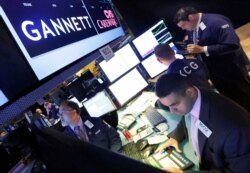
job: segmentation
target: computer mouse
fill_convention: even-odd
[[[150,146],[146,148],[143,150],[143,155],[145,158],[149,157],[153,152],[154,154],[154,148]]]
[[[148,141],[146,140],[139,140],[137,143],[138,149],[141,151],[147,147],[148,145]]]

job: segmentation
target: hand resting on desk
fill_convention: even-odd
[[[173,138],[168,139],[164,144],[163,144],[158,147],[155,152],[156,153],[160,152],[161,154],[166,148],[170,147],[174,147],[177,152],[181,152],[180,148],[179,147],[178,141]]]

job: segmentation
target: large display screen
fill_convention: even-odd
[[[116,52],[115,51],[115,56],[113,57],[108,61],[103,60],[103,61],[99,63],[100,66],[106,75],[110,82],[112,82],[126,72],[135,66],[140,63],[140,62],[137,56],[130,45],[128,44],[127,44]]]
[[[91,117],[99,117],[112,111],[116,110],[116,107],[106,92],[107,91],[103,91],[98,93],[93,97],[84,102],[83,101],[83,105]]]
[[[148,85],[148,84],[143,77],[136,68],[135,68],[110,86],[109,88],[121,106],[122,105],[124,104],[132,98]]]
[[[81,58],[104,45],[124,34],[123,30],[120,25],[118,20],[109,2],[105,1],[91,0],[73,0],[69,1],[63,0],[55,0],[51,1],[47,0],[27,1],[2,0],[0,6],[0,107],[8,102],[21,96],[21,93],[27,92],[36,85],[37,87],[39,81]]]
[[[142,57],[144,58],[153,52],[155,47],[156,46],[161,43],[165,43],[172,39],[172,36],[168,30],[164,20],[161,20],[156,24],[141,35],[133,40],[133,43]]]
[[[65,0],[49,1],[50,0],[27,1],[3,0],[0,7],[0,13],[15,39],[37,77],[40,80],[55,72],[107,43],[124,34],[123,30],[120,25],[118,20],[109,2],[103,2],[96,0],[73,0],[69,1]]]

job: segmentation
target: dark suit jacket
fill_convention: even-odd
[[[204,54],[201,54],[202,58],[207,65],[211,76],[212,81],[216,83],[215,78],[225,78],[228,80],[236,81],[247,80],[249,81],[249,77],[247,75],[246,65],[249,65],[249,61],[240,44],[240,41],[234,30],[233,26],[231,22],[227,17],[217,14],[209,14],[203,13],[201,21],[205,24],[206,28],[203,30],[199,27],[198,36],[198,45],[204,46],[208,46],[208,51],[210,55],[208,57]],[[188,32],[189,38],[189,43],[193,42],[192,41],[192,32]]]
[[[167,72],[168,74],[171,73],[179,74],[184,77],[186,77],[189,82],[194,85],[200,88],[212,90],[214,89],[209,85],[208,81],[209,77],[209,74],[206,67],[200,60],[194,59],[177,59],[169,65]]]
[[[201,156],[201,162],[200,169],[203,170],[211,170],[203,172],[227,172],[242,173],[249,172],[250,160],[250,114],[242,108],[235,103],[228,99],[222,96],[215,93],[201,90],[201,102],[200,121],[204,123],[212,132],[211,136],[208,138],[198,129],[198,139]],[[169,136],[176,139],[180,142],[188,136],[184,118],[183,118],[177,127]],[[186,172],[192,172],[191,170]]]
[[[113,151],[118,151],[121,147],[121,140],[119,135],[117,131],[112,127],[105,123],[99,118],[87,117],[83,117],[82,120],[84,125],[87,132],[88,138],[89,138],[89,142],[93,144],[107,149],[111,149]],[[67,126],[64,131],[64,134],[77,138],[77,136],[72,129],[68,126]],[[87,126],[84,123],[84,122],[88,120],[94,125],[91,129]]]

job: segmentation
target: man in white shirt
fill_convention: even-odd
[[[156,94],[162,104],[169,107],[171,112],[183,117],[175,130],[170,133],[168,141],[157,149],[157,152],[161,152],[166,148],[170,146],[175,147],[177,151],[180,151],[178,144],[185,139],[189,139],[200,162],[200,170],[204,172],[246,172],[249,170],[250,158],[250,116],[248,112],[237,104],[229,99],[216,93],[205,90],[199,89],[192,85],[184,78],[177,74],[165,74],[157,81],[156,88]],[[173,168],[166,167],[165,170],[170,172],[181,173],[184,171]],[[186,171],[190,173],[194,171]]]

